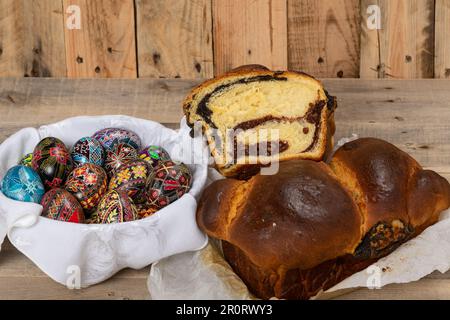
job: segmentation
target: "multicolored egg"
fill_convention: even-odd
[[[153,215],[154,214],[161,209],[153,205],[145,204],[137,204],[136,206],[139,219],[143,219]]]
[[[126,191],[135,203],[142,203],[146,201],[145,190],[146,182],[150,173],[150,167],[145,161],[137,159],[127,163],[119,167],[115,174],[111,179],[109,185],[109,190],[121,190]]]
[[[106,150],[113,148],[115,145],[123,143],[129,144],[137,150],[140,150],[141,146],[141,140],[137,134],[132,131],[124,129],[116,128],[107,128],[96,132],[93,136],[93,138],[97,139],[102,145]]]
[[[55,220],[77,223],[83,223],[85,219],[84,213],[82,208],[78,201],[67,191],[63,189],[56,188],[49,191],[45,194],[41,201],[41,205],[43,206],[42,216],[48,218]]]
[[[29,153],[25,155],[24,155],[19,162],[18,165],[23,165],[32,168],[32,165],[33,153]]]
[[[127,163],[137,159],[138,154],[135,148],[130,145],[126,143],[120,143],[115,145],[111,148],[106,151],[106,159],[104,167],[109,177],[111,177],[115,174],[117,169],[121,166]]]
[[[73,167],[72,161],[69,153],[66,147],[62,141],[54,137],[47,137],[40,141],[34,150],[32,158],[32,168],[39,174],[46,189],[56,188],[61,187],[64,183],[68,174],[70,173]]]
[[[45,192],[45,189],[40,177],[32,168],[21,165],[17,165],[8,170],[2,182],[1,189],[4,195],[14,200],[28,202],[40,203],[41,200]]]
[[[138,218],[137,210],[131,198],[127,194],[127,192],[123,191],[114,190],[108,192],[101,200],[96,211],[92,216],[91,223],[104,224],[125,222],[130,221],[137,220]]]
[[[73,195],[80,203],[87,214],[95,209],[107,190],[107,175],[103,168],[93,164],[87,163],[74,169],[69,176],[65,185],[65,189]]]
[[[192,176],[188,167],[184,164],[171,161],[163,161],[156,167],[149,178],[146,190],[149,204],[161,208],[179,199],[179,198],[190,190]]]
[[[139,158],[149,163],[152,167],[156,167],[161,161],[166,161],[171,160],[169,153],[163,148],[158,146],[154,146],[152,145],[147,147],[140,151],[139,156]]]
[[[75,166],[78,166],[87,163],[91,163],[99,166],[103,166],[105,157],[105,153],[103,148],[99,141],[93,138],[89,137],[84,137],[77,141],[72,148],[71,153],[72,158]]]

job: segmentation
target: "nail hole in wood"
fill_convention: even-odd
[[[320,65],[321,64],[324,63],[324,59],[321,57],[319,57],[317,61]]]
[[[344,73],[343,72],[342,70],[341,70],[337,72],[337,77],[342,78],[343,78]]]
[[[404,121],[404,118],[399,116],[395,116],[394,119],[398,121]]]
[[[178,74],[174,77],[176,78],[180,78],[182,77]]]
[[[109,53],[112,53],[113,51],[112,47],[108,47],[107,50]]]
[[[249,48],[248,53],[249,56],[250,54],[251,56],[252,52]]]
[[[201,71],[201,67],[200,63],[197,62],[195,65],[195,68],[199,74]]]
[[[40,55],[40,49],[38,48],[33,48],[33,52],[38,55],[39,53]]]
[[[98,65],[95,69],[96,74],[97,73],[100,73],[101,71],[100,67]]]
[[[3,50],[0,46],[0,57],[3,53]]]
[[[84,63],[83,62],[83,58],[79,56],[77,56],[76,61],[78,64]]]
[[[154,52],[156,53],[153,53],[153,62],[155,65],[158,64],[161,58],[160,54],[158,52]]]
[[[408,63],[412,62],[412,57],[410,55],[406,55],[405,58],[406,63]]]

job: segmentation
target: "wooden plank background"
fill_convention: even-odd
[[[134,78],[138,77],[195,79],[212,77],[242,64],[259,63],[274,69],[287,69],[301,70],[323,78],[394,78],[399,79],[450,78],[450,1],[446,0],[95,0],[0,0],[0,77]],[[74,4],[80,8],[80,29],[67,29],[67,22],[74,14],[69,10]],[[370,29],[367,22],[373,15],[368,8],[375,5],[380,9],[380,29]]]

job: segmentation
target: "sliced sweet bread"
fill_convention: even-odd
[[[192,90],[185,100],[183,106],[188,125],[194,128],[196,123],[200,123],[202,131],[207,137],[208,143],[217,168],[224,176],[244,179],[257,173],[261,166],[268,166],[270,162],[300,159],[322,160],[333,145],[335,99],[328,94],[319,81],[302,72],[284,71],[272,71],[260,65],[248,65],[233,70],[219,77],[206,81]]]

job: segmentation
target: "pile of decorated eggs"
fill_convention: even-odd
[[[19,160],[18,165],[11,168],[6,174],[0,187],[2,192],[8,197],[15,200],[41,204],[43,208],[42,216],[56,220],[77,223],[114,223],[131,221],[148,217],[177,200],[190,190],[193,175],[185,164],[173,161],[167,151],[163,147],[152,145],[141,149],[141,140],[137,134],[129,130],[118,128],[107,128],[97,132],[91,137],[84,137],[77,141],[70,150],[59,138],[48,137],[41,140],[36,146],[33,152],[25,155]]]

